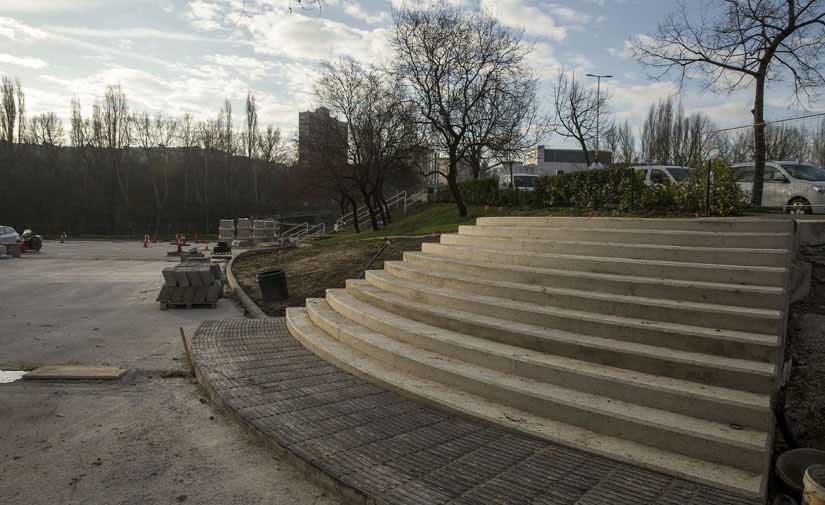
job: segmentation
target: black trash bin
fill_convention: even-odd
[[[281,269],[275,269],[257,274],[257,282],[262,295],[263,300],[268,303],[282,301],[288,299],[288,290],[285,270]]]

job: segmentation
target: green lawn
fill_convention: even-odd
[[[429,204],[421,211],[404,216],[399,213],[394,214],[395,222],[377,231],[369,230],[369,223],[366,223],[366,229],[359,233],[350,232],[335,234],[321,240],[325,243],[335,243],[353,240],[391,236],[414,236],[456,232],[460,224],[474,224],[477,217],[490,216],[557,215],[589,215],[590,211],[570,209],[557,210],[518,208],[505,207],[501,208],[491,207],[485,211],[483,206],[468,206],[469,215],[465,218],[459,217],[456,205],[451,203]]]

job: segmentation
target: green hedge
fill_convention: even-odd
[[[691,177],[682,183],[652,188],[644,184],[642,173],[635,172],[632,186],[630,168],[612,168],[600,170],[589,170],[539,178],[535,190],[531,192],[499,188],[496,178],[490,177],[467,180],[459,184],[465,203],[473,205],[548,207],[567,207],[593,209],[609,209],[642,211],[649,210],[684,213],[704,213],[706,193],[706,172],[704,168],[693,171]],[[713,168],[710,201],[712,214],[725,216],[739,213],[746,206],[746,198],[735,182],[732,167],[722,162],[715,162]],[[452,196],[446,186],[439,194],[439,201],[452,201]]]

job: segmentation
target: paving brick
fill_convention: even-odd
[[[452,416],[403,398],[331,366],[298,344],[289,334],[282,318],[210,321],[201,324],[193,340],[193,352],[200,372],[222,400],[266,435],[341,483],[366,494],[379,504],[408,505],[460,504],[465,505],[520,504],[543,505],[700,505],[755,505],[758,501],[696,483],[689,482],[541,440]]]

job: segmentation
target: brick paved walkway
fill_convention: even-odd
[[[208,321],[202,324],[193,340],[193,351],[199,376],[215,398],[259,434],[331,478],[354,496],[384,504],[454,504],[633,505],[654,504],[677,505],[706,504],[745,505],[760,502],[706,486],[681,480],[499,428],[457,418],[403,398],[342,371],[318,358],[290,336],[283,318]]]

